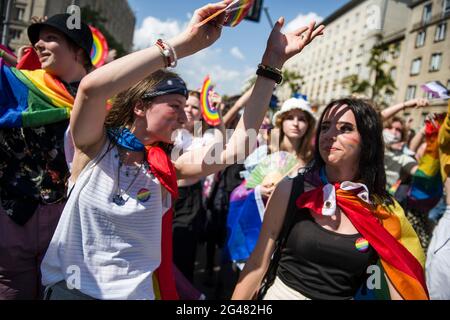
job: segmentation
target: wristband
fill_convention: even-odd
[[[263,77],[273,80],[278,84],[282,83],[283,77],[281,71],[281,70],[267,66],[259,63],[258,68],[256,74]]]

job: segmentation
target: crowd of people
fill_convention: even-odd
[[[93,40],[89,26],[82,22],[80,30],[67,28],[68,13],[35,20],[28,29],[30,44],[17,55],[1,49],[0,138],[0,300],[37,299],[58,300],[131,299],[215,299],[203,293],[195,276],[198,256],[204,256],[207,278],[219,288],[226,284],[225,270],[232,270],[238,278],[227,298],[276,300],[349,299],[450,299],[450,177],[450,103],[447,114],[431,115],[416,134],[401,114],[407,108],[429,108],[426,99],[415,99],[380,110],[374,101],[359,97],[348,97],[329,102],[318,115],[303,96],[291,97],[274,108],[271,103],[275,85],[281,81],[283,64],[324,33],[324,26],[313,24],[283,34],[284,18],[278,20],[269,36],[254,85],[241,96],[224,102],[217,94],[210,99],[220,116],[220,125],[210,126],[202,119],[200,91],[167,68],[176,66],[178,61],[214,44],[221,36],[224,13],[200,26],[200,22],[228,6],[228,0],[198,8],[186,30],[177,36],[95,68],[89,59]],[[378,270],[380,285],[373,287],[371,270]],[[34,53],[40,61],[29,61]]]

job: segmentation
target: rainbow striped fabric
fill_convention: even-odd
[[[224,23],[224,26],[234,27],[238,25],[247,15],[254,1],[252,0],[237,0],[230,4],[226,11],[226,15]]]
[[[32,71],[20,70],[6,66],[1,58],[0,60],[0,128],[35,127],[58,122],[69,118],[74,101],[74,99],[61,82],[42,69]]]
[[[417,237],[411,226],[408,222],[399,204],[387,208],[379,206],[376,208],[360,199],[357,194],[358,190],[342,190],[339,184],[335,184],[336,204],[346,215],[354,226],[375,250],[379,255],[382,268],[389,279],[400,295],[406,300],[429,300],[425,279],[423,266],[424,256]],[[324,186],[320,186],[310,191],[305,192],[297,199],[297,208],[309,208],[314,212],[321,215],[324,207]]]
[[[209,125],[213,126],[217,126],[221,122],[218,110],[213,107],[211,99],[211,95],[213,92],[213,85],[211,84],[211,80],[209,76],[207,76],[204,81],[201,91],[200,99],[201,107],[201,111],[204,119]]]
[[[439,147],[438,134],[445,115],[439,115],[435,121],[427,120],[425,122],[425,134],[427,146],[423,157],[420,159],[418,168],[413,177],[412,183],[408,195],[408,206],[427,213],[430,210],[436,205],[443,195],[443,186],[440,171]]]

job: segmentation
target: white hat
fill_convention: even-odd
[[[307,113],[315,120],[316,119],[314,114],[309,103],[306,100],[297,98],[290,98],[284,102],[280,110],[275,113],[273,117],[273,121],[272,122],[275,127],[276,125],[277,119],[283,115],[283,114],[295,109],[298,109]]]

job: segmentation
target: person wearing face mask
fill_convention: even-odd
[[[43,290],[39,267],[57,224],[66,201],[66,184],[69,173],[64,156],[64,135],[69,123],[69,116],[81,79],[87,75],[92,68],[90,53],[93,42],[91,31],[83,21],[80,29],[69,29],[66,23],[70,15],[61,14],[33,24],[27,30],[29,39],[38,57],[42,68],[32,71],[25,71],[7,67],[2,63],[1,70],[2,74],[0,132],[0,299],[37,299],[42,297]]]
[[[386,149],[385,156],[385,160],[387,183],[388,188],[392,187],[396,184],[407,185],[410,181],[410,179],[417,169],[418,165],[413,153],[410,152],[406,145],[405,140],[407,134],[404,121],[398,117],[394,117],[387,122],[383,131],[383,137]],[[396,199],[401,201],[403,199]]]
[[[313,167],[299,172],[295,178],[287,177],[275,189],[267,206],[261,231],[256,247],[246,264],[233,294],[233,299],[251,299],[258,295],[267,300],[307,300],[314,299],[349,300],[354,298],[359,289],[366,284],[371,269],[376,269],[380,281],[384,282],[390,299],[428,299],[423,267],[424,255],[417,238],[406,220],[400,207],[385,189],[386,179],[384,172],[384,151],[382,137],[382,123],[376,110],[368,101],[357,99],[344,99],[331,102],[325,109],[318,123]],[[260,292],[262,282],[267,290]]]

